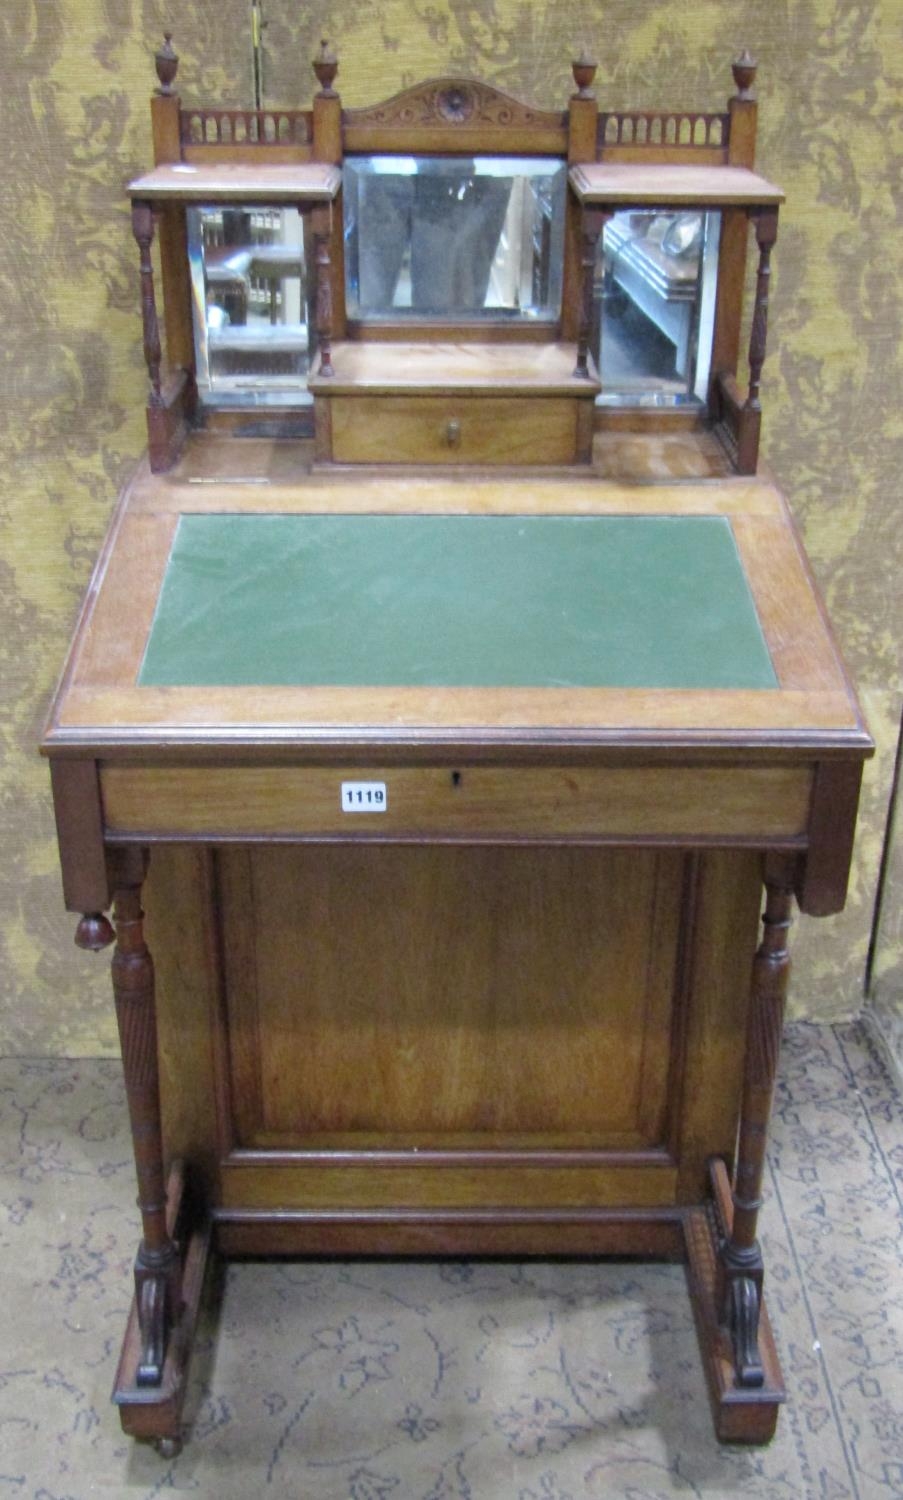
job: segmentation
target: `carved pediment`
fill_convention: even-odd
[[[466,128],[497,126],[542,129],[560,127],[565,117],[562,112],[535,109],[484,83],[469,79],[439,78],[427,80],[403,91],[376,105],[343,112],[347,121],[356,126],[393,127],[458,126]]]

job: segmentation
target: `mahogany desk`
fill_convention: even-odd
[[[126,1431],[174,1442],[210,1226],[224,1253],[600,1253],[685,1256],[720,1437],[754,1442],[770,1437],[783,1390],[766,1315],[758,1316],[763,1267],[755,1236],[765,1132],[778,1050],[791,898],[816,915],[843,904],[863,756],[872,749],[778,492],[765,477],[644,486],[586,479],[309,475],[292,470],[292,445],[205,441],[213,466],[192,471],[194,448],[170,476],[141,470],[122,498],[47,729],[67,905],[82,914],[80,942],[101,947],[112,935],[103,912],[115,894],[114,980],[141,1187],[144,1238],[117,1392]],[[145,945],[140,902],[148,853],[147,927],[158,983]],[[763,875],[767,891],[765,934],[754,963]],[[164,1161],[171,1172],[168,1222],[163,1213]]]

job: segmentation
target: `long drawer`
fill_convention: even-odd
[[[616,766],[600,768],[477,766],[337,767],[276,765],[151,766],[104,763],[100,775],[105,831],[111,837],[288,838],[540,839],[629,838],[758,840],[795,839],[806,832],[812,781],[809,766]]]

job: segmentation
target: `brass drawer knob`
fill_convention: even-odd
[[[459,420],[452,418],[447,422],[446,429],[446,440],[449,447],[456,447],[460,444],[461,434],[461,424]]]

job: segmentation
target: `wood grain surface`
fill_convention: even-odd
[[[105,829],[110,836],[206,837],[329,836],[354,839],[429,838],[731,838],[792,839],[806,831],[813,772],[804,766],[694,767],[519,768],[502,766],[422,767],[407,768],[368,763],[340,767],[140,765],[101,763],[100,780]],[[341,806],[343,781],[384,782],[388,798],[385,812],[347,813]]]
[[[783,191],[746,167],[719,165],[656,164],[601,162],[581,164],[570,168],[569,180],[578,197],[585,204],[618,204],[667,206],[772,205],[784,202]]]
[[[517,402],[505,397],[454,394],[427,396],[338,396],[331,398],[332,456],[337,463],[456,464],[567,464],[577,461],[577,402],[574,398],[538,397]]]
[[[335,167],[314,162],[258,163],[255,156],[254,164],[241,162],[215,163],[194,161],[160,165],[130,182],[127,190],[133,199],[155,201],[294,203],[334,200],[341,185],[341,172]]]
[[[416,728],[419,739],[455,743],[539,737],[546,742],[581,736],[592,742],[692,744],[701,741],[783,747],[790,753],[844,748],[861,757],[871,746],[779,491],[763,479],[714,479],[691,487],[635,485],[598,479],[445,477],[336,476],[292,484],[268,479],[265,443],[251,455],[264,482],[252,484],[253,473],[210,486],[140,471],[125,498],[113,539],[98,567],[45,740],[45,749],[151,742],[175,734],[185,743],[275,745],[288,729],[311,745],[371,738],[402,744]],[[320,511],[480,514],[721,514],[729,517],[779,682],[779,690],[697,692],[690,690],[601,689],[235,688],[139,688],[135,686],[179,514],[198,510],[281,514]],[[228,454],[241,445],[222,440]]]
[[[475,393],[484,396],[594,395],[599,389],[598,380],[575,378],[576,344],[564,342],[521,343],[445,341],[434,342],[345,341],[334,344],[331,352],[336,374],[326,379],[313,373],[309,382],[311,390],[325,394],[389,394],[402,391],[419,396]]]

